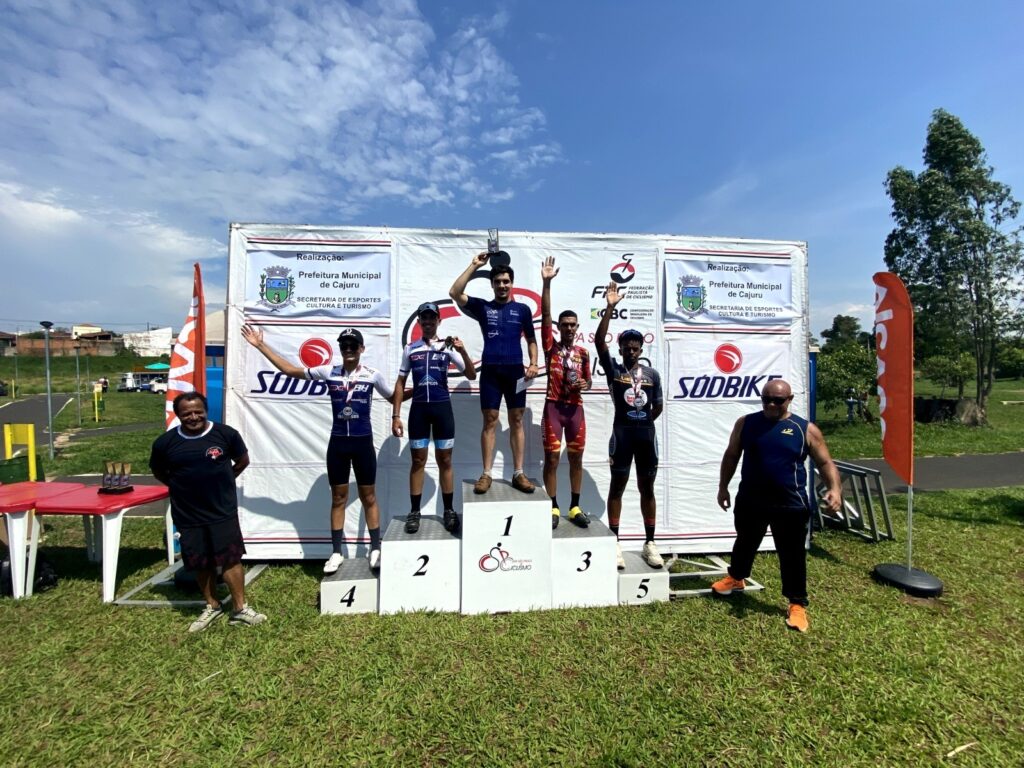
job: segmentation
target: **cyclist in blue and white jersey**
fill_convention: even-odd
[[[395,437],[403,437],[404,427],[400,414],[400,405],[405,395],[407,376],[412,373],[412,403],[409,414],[409,436],[412,459],[410,478],[411,509],[405,524],[405,532],[412,534],[419,530],[424,476],[430,441],[433,436],[443,502],[443,522],[446,529],[454,534],[460,529],[459,519],[453,508],[454,488],[452,461],[455,432],[455,424],[448,384],[448,372],[451,364],[468,379],[476,379],[475,368],[461,340],[453,336],[440,341],[436,336],[441,314],[436,303],[425,302],[416,310],[422,337],[405,347],[392,400],[392,432]]]
[[[330,574],[336,572],[343,561],[344,528],[350,476],[353,469],[370,539],[369,561],[372,571],[380,568],[380,516],[375,490],[377,464],[370,418],[373,389],[388,400],[393,396],[393,390],[380,371],[360,363],[361,354],[365,351],[361,331],[349,327],[341,331],[338,341],[343,361],[342,365],[325,365],[307,368],[292,364],[273,351],[265,342],[262,329],[246,325],[242,329],[242,336],[285,375],[295,378],[325,381],[331,398],[333,421],[326,462],[332,495],[331,508],[332,554],[325,564],[323,573]]]

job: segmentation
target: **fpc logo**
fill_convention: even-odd
[[[321,338],[311,338],[303,342],[299,349],[299,356],[301,361],[307,368],[311,368],[320,366],[330,364],[333,358],[333,350],[329,342]]]
[[[729,343],[723,343],[714,351],[714,361],[716,366],[722,373],[729,374],[734,373],[741,367],[743,360],[742,352],[735,344]]]
[[[623,261],[613,266],[610,271],[610,278],[619,285],[623,285],[629,283],[636,276],[636,269],[631,263],[634,253],[627,253],[622,255]]]

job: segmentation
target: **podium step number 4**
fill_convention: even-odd
[[[321,581],[320,594],[320,606],[321,614],[335,614],[376,613],[378,609],[378,578],[371,571],[366,557],[358,556],[344,560],[337,572],[327,576]]]

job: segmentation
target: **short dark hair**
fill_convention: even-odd
[[[568,317],[572,317],[578,319],[578,314],[571,310],[564,310],[559,314],[558,318],[558,322],[560,322],[564,319]]]
[[[508,274],[509,276],[510,282],[514,282],[514,271],[510,265],[499,265],[492,268],[490,274],[490,278],[493,282],[494,278],[502,274]]]
[[[206,397],[198,391],[182,392],[174,398],[172,405],[175,415],[179,415],[179,403],[197,400],[201,401],[205,410],[209,411],[208,401]]]
[[[619,334],[618,339],[618,343],[621,349],[622,346],[630,341],[639,341],[642,346],[644,342],[644,336],[640,331],[633,329],[627,329]]]

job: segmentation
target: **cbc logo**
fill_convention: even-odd
[[[743,359],[741,351],[735,344],[730,343],[726,343],[721,345],[715,350],[714,357],[714,361],[718,369],[725,374],[730,374],[734,373],[741,367]]]
[[[299,349],[299,356],[302,362],[307,368],[310,368],[330,364],[333,358],[333,350],[329,342],[321,338],[311,338],[302,343]]]

